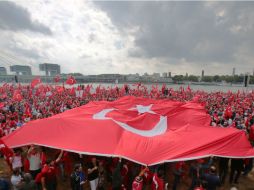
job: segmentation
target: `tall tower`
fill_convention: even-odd
[[[233,69],[232,76],[235,76],[235,71],[236,71],[234,67]]]
[[[201,78],[205,77],[204,76],[204,70],[202,70]]]

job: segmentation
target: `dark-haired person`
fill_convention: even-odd
[[[219,176],[222,184],[224,184],[226,176],[227,176],[228,172],[228,168],[229,158],[219,158]]]
[[[173,173],[174,175],[173,188],[171,189],[176,190],[178,185],[180,182],[180,180],[184,172],[184,167],[183,169],[184,165],[184,162],[182,161],[175,163]]]
[[[216,188],[220,186],[221,182],[220,184],[220,179],[218,175],[216,174],[216,170],[215,166],[211,166],[210,169],[209,173],[207,174],[205,174],[201,177],[207,182],[206,186],[206,190],[216,190]]]
[[[62,149],[61,152],[56,160],[47,160],[45,165],[43,166],[41,174],[41,181],[42,189],[45,190],[56,190],[57,188],[57,184],[56,169],[56,165],[60,160],[63,154],[63,153]]]
[[[13,171],[13,173],[11,177],[11,183],[13,187],[13,190],[18,190],[20,185],[21,185],[22,178],[20,172],[19,168],[15,168]]]
[[[123,163],[122,165],[122,160],[123,159],[119,158],[117,165],[114,169],[112,173],[112,190],[121,190],[122,188],[122,182],[123,178],[122,180],[121,170]]]
[[[17,168],[17,170],[18,168],[20,172],[21,171],[23,167],[22,158],[21,152],[18,148],[18,150],[15,150],[14,154],[11,158],[10,156],[10,163],[12,164],[12,168],[13,170]]]
[[[96,190],[98,183],[98,179],[99,175],[98,166],[97,160],[94,156],[91,161],[88,165],[88,182],[89,180],[91,190]]]
[[[230,177],[229,181],[231,185],[233,181],[235,183],[237,184],[238,182],[239,176],[240,178],[241,171],[242,171],[244,167],[244,163],[243,159],[231,159],[231,166],[230,164],[231,169],[230,173]]]
[[[85,175],[83,171],[83,169],[81,165],[82,164],[76,164],[74,168],[74,171],[71,175],[71,186],[72,190],[81,190],[83,189],[83,185],[84,185],[86,181],[85,179]]]

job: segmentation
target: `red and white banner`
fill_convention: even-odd
[[[31,82],[31,87],[33,88],[37,85],[41,83],[41,81],[40,77],[36,77],[38,78],[34,78]]]
[[[76,83],[76,81],[74,77],[72,76],[68,76],[70,77],[66,80],[66,84],[71,85],[77,84]]]
[[[91,102],[85,105],[48,118],[32,121],[28,123],[8,136],[3,138],[4,142],[11,148],[34,144],[80,153],[92,155],[113,156],[119,156],[146,165],[151,165],[169,161],[187,160],[210,156],[239,157],[254,157],[254,151],[247,138],[245,132],[232,128],[217,128],[209,126],[210,122],[210,118],[203,106],[194,102],[189,102],[185,103],[166,100],[158,100],[130,97],[125,97],[113,102],[102,101],[98,102]]]

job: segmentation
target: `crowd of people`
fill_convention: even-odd
[[[241,175],[247,175],[252,169],[253,159],[245,159],[211,158],[195,160],[190,162],[185,162],[169,163],[151,167],[144,167],[120,158],[91,157],[67,152],[49,149],[32,145],[32,146],[15,149],[13,155],[7,159],[12,171],[12,175],[10,181],[14,190],[42,189],[43,190],[56,190],[59,181],[70,184],[70,188],[74,190],[80,190],[85,188],[89,183],[91,190],[98,190],[111,189],[115,190],[126,189],[140,190],[149,187],[154,190],[171,189],[176,190],[188,176],[191,180],[189,184],[189,189],[202,189],[213,190],[226,183],[237,184]],[[170,88],[164,85],[160,88],[154,85],[150,90],[145,85],[139,84],[108,87],[100,86],[94,87],[91,85],[79,85],[75,87],[69,87],[53,85],[47,85],[41,84],[36,87],[29,85],[6,84],[0,85],[0,137],[8,135],[28,122],[36,119],[48,117],[85,104],[91,101],[98,101],[103,100],[112,101],[126,95],[159,99],[167,99],[181,101],[195,101],[204,105],[211,116],[211,126],[218,127],[234,127],[240,130],[244,130],[253,145],[254,139],[254,91],[248,92],[242,91],[234,92],[216,92],[194,91],[189,87],[176,89]],[[8,183],[1,179],[0,182],[0,189],[9,188]]]

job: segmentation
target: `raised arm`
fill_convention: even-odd
[[[140,171],[139,175],[140,177],[143,176],[146,171],[149,171],[149,169],[146,165],[146,167]]]
[[[27,157],[30,157],[32,153],[33,149],[34,151],[34,146],[32,144],[28,150],[27,155]]]
[[[55,161],[57,163],[60,161],[63,155],[63,151],[62,149],[58,157]]]
[[[41,178],[42,190],[47,190],[46,187],[45,178],[44,176]]]
[[[98,167],[96,166],[92,167],[94,168],[89,168],[88,170],[88,174],[90,174],[94,171],[98,169]]]

